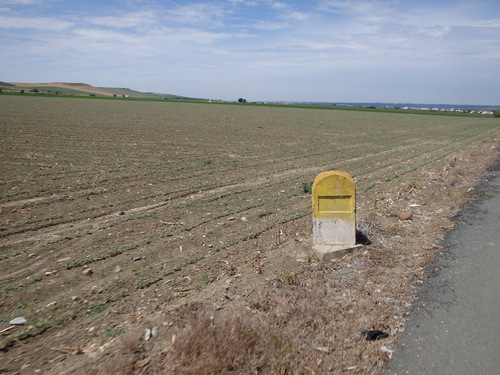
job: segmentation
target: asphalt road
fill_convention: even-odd
[[[495,375],[500,374],[500,175],[477,190],[486,198],[478,202],[466,205],[454,230],[447,236],[447,249],[439,263],[432,268],[434,274],[424,288],[415,307],[411,313],[405,331],[401,333],[393,354],[393,360],[383,373],[392,375],[411,374]]]

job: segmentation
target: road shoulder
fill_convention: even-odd
[[[439,254],[439,262],[428,269],[430,278],[422,289],[408,321],[405,331],[401,333],[394,351],[394,360],[386,367],[385,374],[496,374],[500,365],[498,350],[500,346],[500,283],[500,235],[500,179],[498,163],[493,171],[496,176],[476,189],[480,200],[466,205],[455,219],[456,226],[448,235],[446,241],[446,250]]]

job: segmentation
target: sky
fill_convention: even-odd
[[[236,100],[241,97],[251,101],[369,102],[500,105],[500,0],[208,0],[202,1],[136,0],[0,0],[0,82],[81,82],[101,87],[123,87],[141,91],[156,92],[211,99]]]

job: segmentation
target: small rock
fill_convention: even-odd
[[[137,261],[142,260],[140,259],[142,258],[137,256],[133,258],[133,261]]]
[[[73,258],[69,257],[64,257],[66,258],[61,258],[56,261],[60,263],[64,262],[67,262],[71,260]]]
[[[150,329],[146,329],[145,336],[145,341],[149,341],[151,339],[152,335],[152,333]]]
[[[122,268],[118,265],[117,267],[116,265],[115,272],[116,273],[118,273],[122,271]]]
[[[382,346],[380,350],[381,350],[381,352],[386,354],[388,358],[388,360],[392,359],[393,354],[393,350],[390,349],[385,346]]]
[[[246,217],[242,217],[241,220],[245,222],[249,221],[248,220]]]
[[[315,347],[315,349],[324,353],[329,354],[330,354],[331,350],[327,347],[323,347],[317,346],[319,347]]]
[[[90,290],[91,294],[98,294],[102,291],[100,291],[98,286],[97,285],[93,285],[95,286],[92,286],[91,291]]]
[[[409,211],[404,211],[399,214],[399,218],[402,220],[408,220],[412,219],[413,215],[413,212]]]
[[[155,338],[157,337],[159,332],[158,331],[158,327],[156,326],[152,328],[151,333],[152,337]]]
[[[26,318],[21,316],[22,317],[17,317],[13,319],[8,323],[11,325],[26,325],[28,322]]]
[[[93,274],[93,270],[91,268],[87,268],[83,270],[82,273],[83,275],[88,276],[92,275]]]

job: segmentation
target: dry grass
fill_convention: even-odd
[[[365,342],[361,336],[362,330],[375,328],[391,331],[389,325],[382,323],[387,319],[383,314],[388,305],[371,296],[374,284],[360,291],[361,276],[356,272],[347,274],[341,267],[336,273],[329,267],[321,267],[307,274],[308,283],[299,286],[283,285],[258,300],[249,301],[248,306],[254,309],[243,314],[214,317],[209,306],[198,306],[182,323],[171,342],[159,341],[149,346],[137,338],[136,347],[130,347],[130,341],[122,341],[113,358],[101,362],[97,367],[99,374],[110,373],[111,368],[125,374],[270,374],[334,373],[347,370],[346,362],[352,361],[353,371],[360,373],[383,365],[386,360],[380,351],[381,342]],[[360,292],[365,296],[362,300],[357,297]],[[355,292],[346,294],[351,287]]]
[[[236,317],[227,317],[217,321],[206,311],[201,311],[190,318],[189,325],[179,333],[178,337],[166,354],[165,359],[157,361],[153,371],[157,373],[188,374],[209,374],[236,373],[251,370],[260,373],[265,369],[267,373],[288,373],[292,362],[290,357],[291,347],[280,332],[264,330],[265,326],[250,316]]]
[[[388,323],[387,310],[395,311],[392,297],[394,286],[382,285],[382,281],[386,282],[388,275],[381,272],[376,258],[353,259],[328,265],[313,263],[304,265],[301,273],[293,278],[285,276],[276,280],[276,286],[257,298],[248,300],[243,312],[226,314],[214,314],[209,304],[198,304],[184,307],[173,315],[179,317],[171,329],[173,339],[154,342],[146,350],[146,345],[138,344],[136,350],[130,350],[124,342],[115,353],[122,361],[121,373],[148,374],[317,374],[336,373],[351,367],[345,364],[352,363],[354,373],[361,373],[383,365],[387,360],[380,351],[381,342],[366,342],[361,335],[362,330],[375,328],[389,331],[392,335],[399,322]],[[130,365],[130,358],[138,358],[137,352],[149,359],[140,369]],[[117,366],[112,359],[109,365],[102,361],[97,367],[102,374]]]

